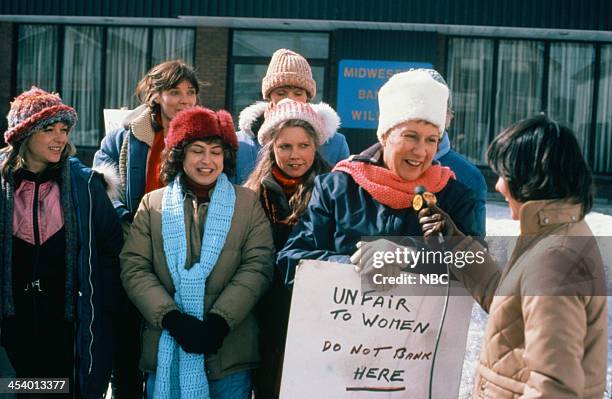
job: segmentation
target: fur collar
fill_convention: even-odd
[[[324,131],[324,136],[322,139],[322,144],[328,141],[337,131],[340,126],[340,118],[333,108],[324,102],[318,103],[310,103],[310,105],[313,109],[322,119]],[[240,130],[246,133],[251,137],[255,137],[253,130],[253,126],[256,121],[263,116],[265,111],[268,106],[268,102],[263,101],[259,101],[241,110],[239,117],[239,121],[238,126]]]
[[[120,178],[115,167],[109,163],[103,163],[93,167],[92,170],[97,174],[101,175],[104,187],[105,187],[107,194],[111,200],[117,200],[121,199],[122,195],[121,185]]]
[[[239,129],[245,132],[251,137],[255,137],[252,127],[259,117],[263,117],[265,111],[268,105],[268,102],[262,101],[258,101],[242,110],[239,116],[239,121],[238,125]]]
[[[150,147],[152,146],[154,138],[155,132],[151,122],[151,110],[146,104],[142,104],[129,113],[124,120],[123,124],[126,129],[130,130],[137,139],[145,143]]]

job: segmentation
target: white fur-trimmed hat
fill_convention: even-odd
[[[318,138],[318,145],[322,145],[332,137],[340,126],[340,119],[336,112],[327,104],[323,103],[315,104],[302,103],[289,99],[283,99],[274,105],[271,101],[265,112],[265,119],[257,135],[259,143],[264,146],[271,140],[272,132],[282,123],[289,120],[301,120],[307,122],[312,126],[316,133]]]
[[[392,128],[399,124],[412,120],[423,120],[437,126],[441,137],[444,131],[447,111],[447,102],[449,94],[448,87],[434,79],[431,73],[424,69],[417,69],[393,75],[381,88],[378,93],[379,113],[379,120],[377,134],[379,140]]]

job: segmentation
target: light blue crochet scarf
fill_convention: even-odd
[[[180,181],[180,174],[166,187],[162,201],[162,228],[163,246],[167,264],[176,290],[174,299],[180,311],[203,320],[204,314],[204,297],[206,280],[213,268],[225,243],[231,224],[236,198],[234,187],[223,173],[218,176],[208,209],[202,241],[200,260],[189,269],[185,268],[187,248],[184,213],[184,196]],[[209,398],[209,388],[205,370],[205,356],[185,352],[164,328],[159,343],[154,398],[159,399],[178,398],[185,399],[192,398],[205,399]]]

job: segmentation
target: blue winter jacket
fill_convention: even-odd
[[[439,161],[441,165],[450,167],[455,174],[458,181],[462,183],[471,189],[475,196],[475,214],[478,236],[486,236],[486,206],[487,186],[484,177],[478,168],[460,154],[453,150],[447,133],[445,131],[437,153],[433,159]]]
[[[350,257],[356,250],[356,244],[364,236],[422,236],[422,231],[416,213],[412,208],[394,209],[380,203],[356,183],[351,176],[343,172],[330,172],[316,177],[312,196],[308,207],[293,230],[285,246],[279,253],[277,259],[277,266],[287,285],[292,283],[297,265],[301,259],[314,259],[345,263],[350,263]],[[475,202],[472,191],[456,180],[451,179],[443,190],[436,194],[440,208],[448,213],[461,231],[469,235],[477,235],[474,213]]]
[[[121,220],[126,220],[131,222],[141,200],[144,195],[146,178],[147,156],[155,133],[152,126],[150,110],[145,106],[140,106],[133,111],[127,119],[124,127],[113,131],[106,135],[102,141],[100,149],[95,153],[93,165],[107,164],[112,165],[120,176],[123,192],[123,198],[112,201]]]
[[[113,328],[112,321],[120,306],[120,286],[119,253],[124,243],[120,223],[106,192],[101,176],[84,165],[77,158],[71,157],[67,160],[70,168],[71,198],[76,221],[78,241],[78,249],[75,273],[75,314],[76,326],[75,341],[77,376],[83,398],[100,398],[107,390],[112,367]],[[11,241],[0,242],[3,260],[6,252],[12,247]],[[2,194],[0,202],[8,196]]]
[[[76,158],[71,157],[69,161],[71,166],[71,178],[72,198],[75,210],[79,240],[79,249],[77,265],[77,295],[76,310],[77,314],[76,349],[79,369],[77,373],[82,394],[84,398],[99,398],[106,392],[112,368],[113,336],[112,320],[123,304],[119,303],[121,287],[119,263],[119,253],[123,244],[123,234],[119,220],[108,197],[100,176],[84,165]]]
[[[237,132],[239,147],[237,155],[236,170],[236,175],[229,180],[236,184],[243,184],[251,173],[255,168],[257,161],[257,156],[261,147],[256,136],[263,121],[263,115],[268,103],[266,102],[258,102],[246,108],[240,113],[239,124],[240,131]],[[322,157],[333,167],[336,163],[349,157],[350,153],[346,139],[341,133],[336,132],[329,140],[322,145],[318,150]]]

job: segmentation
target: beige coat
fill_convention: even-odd
[[[527,202],[520,209],[521,233],[509,262],[503,270],[499,270],[490,258],[483,264],[468,265],[461,269],[453,267],[453,271],[489,315],[473,393],[473,398],[554,398],[602,398],[606,382],[607,346],[608,333],[607,320],[607,303],[602,259],[591,231],[581,216],[581,206],[548,200]],[[468,236],[454,249],[476,251],[483,248]]]
[[[252,309],[271,282],[273,267],[273,243],[270,225],[260,205],[257,195],[246,188],[235,186],[236,200],[234,214],[226,242],[215,266],[207,280],[204,300],[206,313],[211,312],[222,316],[230,327],[230,332],[217,354],[206,356],[206,367],[209,378],[215,380],[239,371],[255,368],[259,360],[257,328]],[[162,332],[161,319],[170,311],[178,308],[173,299],[175,290],[167,265],[163,249],[161,227],[161,206],[164,189],[159,189],[144,196],[135,217],[128,237],[121,253],[121,277],[128,296],[144,316],[145,324],[142,336],[142,354],[140,364],[142,371],[156,372],[158,342]],[[198,205],[194,197],[188,193],[185,202],[185,218],[188,247],[186,266],[190,267],[200,257],[201,239],[208,203]]]

